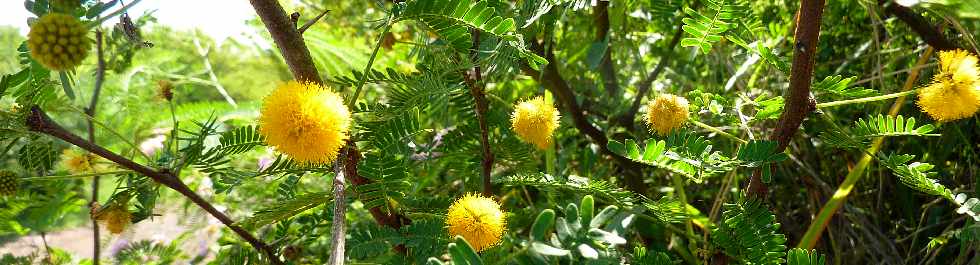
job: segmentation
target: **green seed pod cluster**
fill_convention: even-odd
[[[86,56],[91,46],[91,41],[87,36],[88,29],[79,20],[72,16],[58,13],[50,13],[43,16],[32,26],[28,36],[28,45],[32,57],[49,69],[60,71],[67,70],[79,65]]]
[[[11,196],[16,193],[18,188],[18,183],[17,176],[14,172],[3,170],[5,171],[0,171],[0,196]]]
[[[49,3],[51,10],[55,12],[70,14],[80,7],[80,0],[50,0]]]

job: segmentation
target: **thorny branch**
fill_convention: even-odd
[[[159,183],[180,193],[221,222],[249,243],[256,249],[264,253],[272,264],[283,264],[279,259],[274,250],[267,245],[239,226],[230,218],[194,192],[173,173],[168,170],[157,170],[144,166],[93,143],[85,140],[67,130],[49,118],[44,111],[33,105],[26,120],[26,124],[31,131],[49,135],[67,142],[115,163],[123,167],[148,177]]]
[[[471,72],[464,74],[464,79],[475,102],[476,113],[481,133],[481,143],[482,157],[481,161],[482,171],[483,196],[489,197],[493,195],[491,179],[491,173],[494,161],[494,156],[490,149],[489,136],[489,128],[487,122],[486,114],[488,110],[488,103],[486,98],[485,89],[482,83],[482,77],[481,68],[478,63],[478,58],[480,38],[480,34],[479,30],[473,30],[472,34],[474,42],[469,55],[474,65]]]
[[[912,10],[911,8],[900,5],[892,1],[880,0],[878,4],[883,6],[886,13],[894,16],[905,23],[925,41],[929,45],[940,51],[945,50],[951,50],[960,48],[955,42],[949,39],[941,32],[939,28],[932,25],[928,20]]]
[[[94,87],[88,108],[85,109],[85,113],[90,117],[95,117],[96,109],[105,75],[105,61],[103,51],[103,32],[98,28],[95,33],[96,39],[97,67],[95,75]],[[101,249],[100,248],[100,232],[98,222],[93,218],[92,222],[93,228],[93,264],[96,265],[100,264]],[[92,180],[91,188],[92,192],[90,207],[95,207],[98,200],[100,176],[95,176]],[[88,141],[95,144],[95,134],[94,125],[92,120],[87,120],[88,132]]]
[[[786,148],[807,115],[815,109],[815,103],[810,96],[810,89],[813,72],[814,58],[818,41],[825,0],[803,0],[800,5],[800,9],[795,34],[795,46],[791,71],[789,89],[784,97],[785,101],[784,109],[770,138],[778,143],[777,152],[782,152]],[[756,170],[752,176],[746,188],[747,194],[758,198],[765,197],[768,192],[767,188],[761,179],[761,170]]]

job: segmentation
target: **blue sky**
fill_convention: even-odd
[[[254,29],[245,24],[245,21],[254,17],[254,12],[247,0],[143,0],[129,10],[131,16],[135,17],[149,10],[157,10],[154,15],[158,18],[158,23],[178,29],[192,29],[197,28],[219,41],[229,38],[242,39],[248,39],[242,37],[254,34]],[[18,27],[24,36],[28,30],[26,20],[33,15],[24,9],[22,0],[0,0],[0,25],[4,25]],[[118,20],[111,20],[106,23],[114,23]],[[128,4],[132,0],[124,1]]]

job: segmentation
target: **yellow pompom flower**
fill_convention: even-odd
[[[96,155],[86,152],[79,151],[70,149],[66,149],[62,155],[63,161],[63,165],[69,172],[77,174],[82,173],[88,172],[94,169],[95,162],[98,158]]]
[[[49,69],[60,71],[68,70],[79,65],[87,55],[91,45],[91,41],[87,36],[88,29],[79,20],[72,16],[59,13],[50,13],[43,16],[35,23],[31,27],[28,37],[28,47],[33,58]]]
[[[689,119],[688,101],[684,98],[679,96],[668,94],[661,94],[655,100],[648,102],[647,111],[645,119],[647,124],[652,132],[655,132],[660,135],[666,135],[683,125]]]
[[[113,234],[120,234],[128,227],[132,224],[132,216],[130,212],[123,207],[117,206],[106,209],[100,212],[97,220],[102,222],[105,226],[107,230]]]
[[[560,117],[559,112],[555,107],[545,101],[543,97],[539,96],[517,104],[511,116],[511,123],[513,131],[516,132],[519,138],[534,145],[540,149],[546,149],[552,143],[552,135],[554,131],[558,126]]]
[[[947,122],[970,117],[980,109],[980,73],[978,66],[978,58],[963,50],[943,51],[939,53],[939,72],[933,76],[932,83],[918,92],[918,106],[938,122]]]
[[[481,251],[499,243],[506,228],[506,222],[504,214],[501,210],[499,204],[492,199],[474,194],[468,194],[454,202],[449,208],[446,220],[451,237],[461,236],[477,251]]]
[[[18,187],[18,176],[14,173],[3,169],[0,173],[0,196],[11,196],[17,193]]]
[[[324,164],[333,162],[348,138],[348,132],[351,121],[351,116],[340,95],[316,84],[291,81],[279,86],[269,95],[264,100],[259,121],[259,130],[268,144],[302,164]]]

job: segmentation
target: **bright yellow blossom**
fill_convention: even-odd
[[[94,169],[95,162],[97,161],[98,157],[93,154],[87,152],[79,151],[71,149],[65,149],[62,154],[63,162],[64,167],[71,173],[77,174],[84,173],[88,172]]]
[[[49,69],[59,71],[69,70],[79,65],[87,55],[91,45],[91,41],[87,36],[88,29],[79,20],[72,16],[59,13],[50,13],[43,16],[35,23],[31,27],[28,37],[28,47],[31,53],[31,57]]]
[[[540,149],[546,149],[552,143],[552,135],[554,131],[558,126],[560,117],[558,110],[539,96],[532,99],[517,104],[514,111],[511,116],[512,129],[521,139],[534,145]]]
[[[492,199],[474,194],[468,194],[454,202],[449,208],[447,218],[448,231],[452,237],[461,236],[478,252],[498,244],[506,228],[506,222],[504,214],[501,210],[499,204]]]
[[[970,117],[980,109],[980,73],[978,66],[978,58],[961,49],[953,51],[943,51],[939,53],[939,72],[934,75],[931,84],[919,91],[918,98],[918,106],[938,122],[947,122]]]
[[[98,209],[94,217],[98,221],[99,221],[105,226],[107,230],[113,234],[119,234],[132,224],[132,215],[124,206],[112,205],[105,209]]]
[[[316,84],[291,81],[281,85],[265,98],[261,111],[259,132],[265,137],[265,141],[278,151],[286,154],[299,163],[308,164],[324,164],[333,162],[348,138],[348,132],[351,121],[351,116],[340,95]]]
[[[683,125],[689,119],[688,102],[685,98],[679,96],[668,94],[661,94],[655,100],[648,102],[647,111],[645,119],[651,131],[661,135],[666,135]]]

